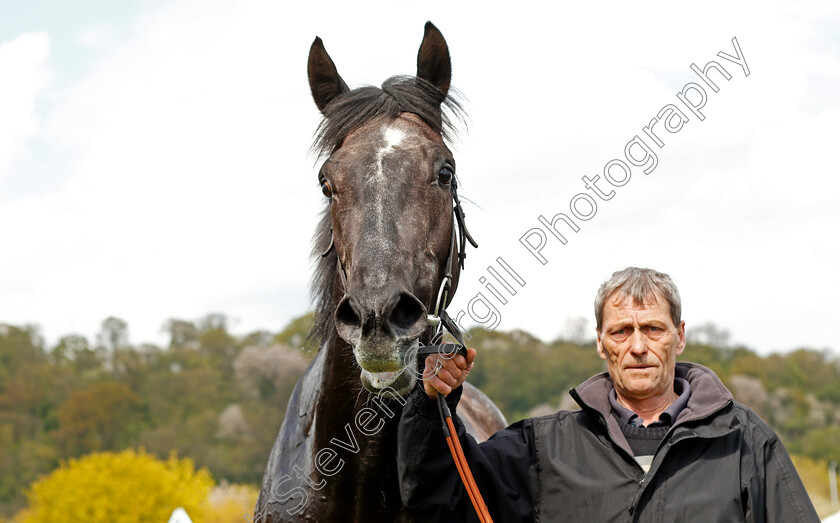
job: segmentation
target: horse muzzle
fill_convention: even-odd
[[[370,293],[350,293],[341,300],[335,312],[335,324],[339,335],[353,347],[354,356],[362,369],[361,380],[365,388],[373,392],[378,392],[387,387],[398,391],[411,388],[415,380],[412,354],[416,354],[420,337],[428,327],[426,306],[410,292],[390,290],[390,292]]]

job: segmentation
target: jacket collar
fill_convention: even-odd
[[[685,379],[689,382],[692,392],[687,405],[674,422],[674,426],[681,425],[691,421],[702,419],[722,409],[732,402],[732,396],[714,372],[702,365],[684,362],[676,363],[675,376]],[[608,373],[604,372],[590,378],[569,392],[585,411],[594,411],[601,416],[614,442],[632,454],[616,420],[611,414],[611,407],[608,396],[613,387],[613,383]],[[696,434],[709,436],[713,434]]]

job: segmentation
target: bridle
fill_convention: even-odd
[[[465,215],[457,193],[457,179],[453,177],[450,185],[453,219],[450,246],[445,265],[445,273],[440,283],[432,314],[427,314],[427,323],[435,330],[431,342],[442,341],[444,327],[455,339],[457,343],[430,344],[419,347],[417,352],[418,362],[418,372],[422,368],[421,363],[427,355],[440,354],[450,358],[459,352],[466,358],[467,353],[465,340],[459,326],[452,319],[445,310],[449,303],[453,279],[453,258],[457,253],[457,264],[459,271],[464,268],[467,240],[475,249],[479,246],[471,236],[465,224]],[[447,404],[443,395],[438,394],[437,399],[438,408],[444,434],[456,467],[481,523],[492,523],[492,519],[480,493],[467,463]],[[345,296],[347,288],[347,276],[340,257],[336,252],[337,271],[342,282]],[[331,226],[330,233],[330,242],[326,250],[320,254],[322,258],[328,256],[335,248],[333,230]]]
[[[453,278],[452,269],[452,259],[456,252],[456,238],[457,240],[457,261],[459,269],[463,269],[466,256],[466,244],[467,240],[475,248],[479,247],[466,228],[465,215],[457,193],[457,179],[453,176],[450,188],[453,204],[452,208],[453,220],[450,247],[445,264],[446,271],[440,283],[433,313],[427,316],[429,325],[438,329],[442,318],[441,313],[446,317],[445,310],[448,303]],[[460,332],[453,322],[452,326],[446,324],[447,330]]]
[[[445,309],[447,305],[452,284],[452,258],[456,251],[456,235],[457,237],[457,262],[459,269],[463,269],[466,255],[466,240],[476,249],[478,245],[469,233],[465,223],[465,214],[461,206],[457,193],[457,180],[453,177],[451,184],[451,191],[453,203],[453,222],[449,253],[446,262],[446,272],[441,282],[433,314],[427,315],[427,321],[436,331],[431,341],[442,341],[443,327],[455,338],[457,343],[432,344],[420,347],[417,352],[418,360],[418,371],[422,368],[421,364],[427,355],[441,354],[451,358],[458,352],[466,358],[467,354],[466,344],[459,326],[450,318]],[[476,484],[463,452],[450,411],[443,395],[438,394],[437,403],[443,431],[459,475],[481,523],[492,523],[492,519]]]

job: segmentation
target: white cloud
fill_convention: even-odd
[[[20,155],[26,139],[37,135],[60,158],[67,182],[0,207],[0,223],[26,224],[3,229],[7,244],[20,246],[0,257],[0,317],[11,322],[40,321],[51,337],[74,330],[90,335],[105,316],[118,314],[130,322],[133,342],[150,339],[167,316],[194,317],[217,309],[242,319],[241,329],[277,327],[306,308],[307,251],[321,201],[312,160],[305,154],[319,118],[306,84],[306,55],[313,37],[319,34],[349,85],[376,84],[395,73],[412,73],[423,22],[430,17],[444,32],[453,54],[454,84],[468,96],[471,126],[456,149],[463,193],[482,207],[468,206],[468,222],[482,248],[470,253],[455,309],[483,288],[476,281],[498,255],[521,268],[530,284],[503,311],[503,328],[526,327],[545,337],[557,335],[566,317],[588,315],[595,288],[611,271],[630,264],[651,265],[673,273],[681,287],[692,322],[714,320],[756,348],[789,348],[800,343],[836,346],[821,310],[832,308],[819,279],[838,267],[838,249],[825,239],[838,224],[831,141],[838,135],[838,104],[832,88],[840,75],[836,43],[818,28],[838,16],[829,3],[806,9],[787,3],[736,5],[710,2],[688,14],[668,2],[650,6],[529,4],[483,13],[483,23],[475,23],[475,6],[440,2],[421,6],[378,4],[361,11],[351,4],[334,5],[326,18],[321,4],[286,6],[255,1],[236,4],[185,0],[141,15],[130,29],[101,25],[77,28],[78,41],[97,52],[79,80],[50,95],[51,109],[41,127],[33,107],[48,85],[47,37],[14,47],[33,64],[14,86],[0,85],[23,93],[11,107],[23,114],[13,123],[0,123],[0,152]],[[688,65],[703,65],[722,50],[732,54],[731,38],[736,35],[752,72],[749,77],[726,61],[733,78],[708,98],[705,122],[692,121],[659,152],[658,170],[647,176],[636,174],[566,246],[547,246],[548,267],[537,265],[516,241],[538,218],[568,209],[569,198],[584,189],[580,176],[597,174],[607,161],[622,155],[624,146],[686,82],[697,80]],[[765,316],[753,312],[752,302],[774,304],[774,314],[795,317],[800,327],[767,334]],[[766,285],[803,258],[808,268],[797,284]]]
[[[11,41],[0,43],[0,194],[2,194],[2,180],[8,175],[15,160],[26,153],[26,140],[35,135],[39,128],[39,122],[36,112],[36,102],[49,84],[52,76],[47,63],[50,51],[50,40],[46,33],[31,33],[22,35]]]
[[[0,221],[27,225],[6,231],[9,244],[29,246],[4,255],[0,287],[18,289],[3,312],[8,320],[44,322],[49,333],[79,330],[90,334],[103,317],[114,313],[128,319],[140,340],[148,338],[168,315],[194,317],[212,310],[227,310],[228,304],[249,293],[280,293],[280,288],[304,288],[300,275],[307,272],[308,240],[318,205],[317,191],[309,198],[284,199],[284,194],[307,194],[306,188],[317,185],[305,153],[310,132],[317,120],[302,89],[289,92],[282,61],[272,60],[283,43],[278,35],[253,31],[254,15],[216,10],[196,19],[194,10],[174,5],[146,17],[131,40],[110,43],[106,57],[93,66],[90,73],[68,89],[55,94],[54,110],[46,123],[46,138],[54,150],[67,151],[69,181],[48,193],[3,205]],[[265,310],[262,317],[245,319],[278,328],[287,318],[274,318]],[[306,121],[305,131],[284,132],[297,119]],[[286,315],[307,309],[304,302],[298,310],[284,310]],[[287,106],[289,94],[301,100]]]

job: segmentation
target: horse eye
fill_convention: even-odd
[[[332,195],[332,189],[330,184],[328,180],[324,179],[321,179],[321,188],[323,193],[326,198],[331,199]]]
[[[451,182],[454,175],[453,171],[447,167],[443,167],[439,172],[438,176],[439,178],[439,182],[444,185],[449,185]]]

